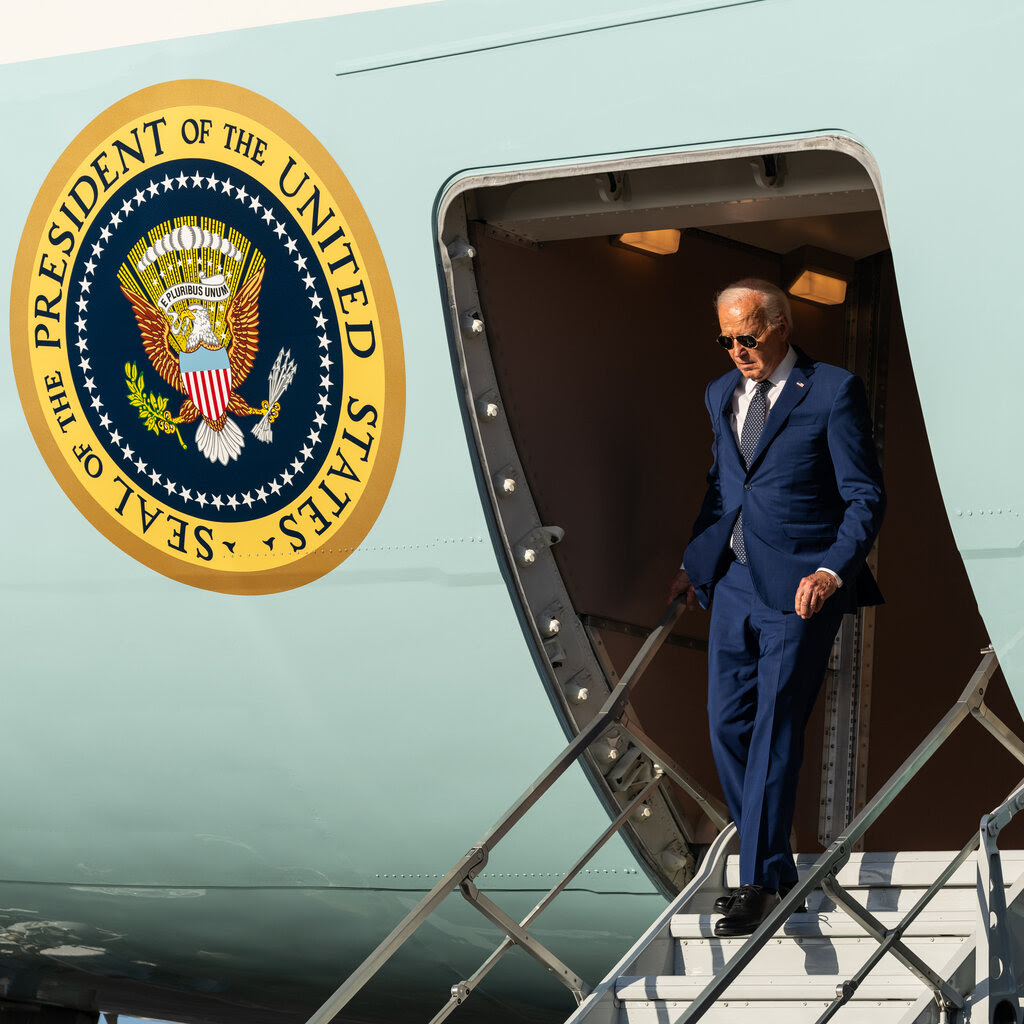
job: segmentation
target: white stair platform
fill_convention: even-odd
[[[897,853],[855,853],[839,872],[838,881],[844,888],[928,887],[955,856],[954,851],[902,851]],[[1001,853],[1004,877],[1013,880],[1024,871],[1024,851],[1007,850]],[[964,886],[973,887],[976,880],[976,867],[974,859],[970,857],[954,874],[948,884],[953,887]],[[738,856],[730,856],[726,862],[725,885],[734,889],[740,885]],[[804,854],[797,856],[798,869],[805,872],[813,866],[817,856]]]
[[[843,936],[866,936],[865,930],[842,910],[833,909],[827,912],[791,915],[780,931],[779,936],[819,936],[827,938],[837,938]],[[973,929],[976,911],[966,908],[961,910],[939,911],[922,911],[907,929],[907,936],[960,935]],[[673,918],[669,933],[676,939],[707,939],[713,937],[714,924],[722,916],[713,914],[685,914]],[[888,930],[900,923],[907,911],[895,912],[871,910],[872,915]],[[726,940],[714,939],[717,944]]]
[[[762,1001],[730,1000],[719,1001],[701,1019],[708,1024],[795,1024],[795,1022],[816,1021],[829,1004],[829,999],[819,1001],[807,1000],[779,1001],[767,1004]],[[844,1008],[834,1019],[850,1024],[862,1021],[866,1024],[900,1024],[906,1012],[905,1001],[863,1000]],[[638,1002],[623,1004],[619,1020],[625,1024],[670,1024],[681,1016],[689,1004],[670,1002]]]
[[[851,927],[840,937],[813,932],[807,934],[771,939],[748,966],[743,976],[780,976],[796,965],[801,967],[804,976],[812,976],[842,974],[846,978],[851,977],[877,948],[878,943],[862,931]],[[677,946],[676,975],[699,976],[703,982],[723,967],[743,945],[744,939],[698,939],[684,939]],[[971,928],[970,924],[958,934],[947,928],[945,935],[910,936],[905,944],[929,964],[943,964],[954,954]],[[896,974],[909,973],[894,957],[888,954],[875,971],[881,971],[891,964]]]
[[[714,898],[739,884],[737,857],[719,858],[717,869],[708,867],[677,901],[674,912],[666,914],[570,1020],[574,1024],[676,1024],[711,980],[744,946],[746,938],[717,938],[712,930],[720,916],[710,912]],[[838,988],[848,981],[878,949],[878,942],[819,889],[807,896],[808,912],[793,914],[700,1019],[708,1024],[813,1024],[836,997]],[[955,852],[855,854],[839,873],[839,883],[887,929],[895,928],[954,857]],[[958,971],[962,981],[977,924],[976,863],[971,857],[904,932],[906,945],[945,980]],[[919,1024],[939,1019],[926,985],[888,952],[834,1017],[838,1024]],[[1002,853],[1004,879],[1009,886],[1024,873],[1024,850]],[[815,857],[798,857],[798,867],[807,872]]]

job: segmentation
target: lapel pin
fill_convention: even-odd
[[[796,382],[798,387],[805,387],[804,382],[799,381],[797,382]]]

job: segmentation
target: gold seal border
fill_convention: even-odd
[[[185,79],[157,84],[135,92],[107,108],[78,133],[54,165],[36,196],[20,239],[12,283],[10,323],[12,360],[20,401],[36,445],[57,482],[81,514],[110,541],[134,559],[168,577],[194,587],[229,594],[269,594],[293,589],[324,576],[354,552],[372,528],[385,504],[397,469],[404,431],[406,393],[403,349],[398,311],[390,276],[373,228],[351,185],[329,152],[309,130],[290,113],[259,94],[239,86],[213,80]],[[272,129],[309,163],[339,204],[344,204],[346,218],[360,247],[381,324],[387,411],[373,470],[352,513],[330,541],[287,563],[263,570],[232,571],[206,568],[167,555],[117,525],[73,472],[55,440],[33,384],[30,351],[29,294],[34,268],[32,258],[46,227],[46,221],[70,175],[102,139],[131,120],[169,106],[179,106],[189,102],[220,107],[242,114]]]

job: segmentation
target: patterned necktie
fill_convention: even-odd
[[[766,395],[772,384],[769,379],[757,383],[746,414],[740,436],[740,453],[748,469],[765,424],[767,413]],[[746,554],[742,528],[742,509],[733,528],[732,539],[732,547],[737,560],[742,564],[746,564]]]

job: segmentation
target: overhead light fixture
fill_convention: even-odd
[[[845,280],[822,273],[809,270],[804,270],[788,289],[793,296],[824,305],[837,305],[845,302],[847,284]]]
[[[784,264],[789,293],[795,297],[823,305],[838,305],[845,302],[847,285],[853,279],[854,261],[849,257],[812,246],[803,246],[786,255]]]
[[[678,251],[680,245],[681,231],[677,229],[658,229],[652,230],[623,233],[612,240],[617,244],[630,249],[650,254],[665,255],[672,254]]]

